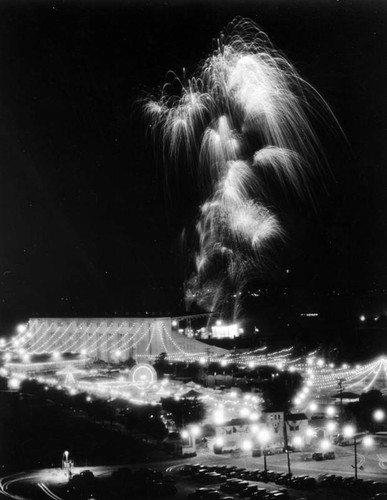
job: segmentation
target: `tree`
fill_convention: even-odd
[[[273,374],[271,379],[262,384],[262,389],[264,401],[264,406],[267,411],[285,411],[289,410],[292,404],[292,400],[297,392],[300,388],[302,383],[302,378],[300,374],[296,372],[292,373],[288,372],[280,372],[276,374]]]
[[[173,419],[178,427],[182,427],[188,424],[200,422],[205,418],[205,408],[202,402],[196,398],[192,399],[184,399],[176,400],[172,398],[163,398],[161,401],[162,409],[171,414]]]
[[[367,430],[374,431],[375,423],[373,417],[374,410],[381,409],[387,412],[387,402],[380,391],[375,389],[361,394],[358,402],[352,403],[348,405],[348,409],[352,412],[356,419],[360,431],[361,430]]]
[[[163,378],[168,369],[169,364],[167,360],[167,353],[165,352],[161,352],[157,357],[153,366],[157,374],[158,378]]]

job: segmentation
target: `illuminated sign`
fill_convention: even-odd
[[[230,325],[226,325],[212,326],[212,337],[220,339],[225,338],[234,338],[239,336],[239,329],[238,324],[234,324]]]

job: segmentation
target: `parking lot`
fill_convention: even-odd
[[[345,477],[335,474],[322,474],[317,478],[304,474],[290,475],[286,472],[275,472],[271,470],[255,469],[251,470],[241,467],[222,464],[202,464],[198,463],[182,465],[174,470],[174,475],[177,481],[179,496],[188,500],[233,500],[246,498],[252,500],[311,499],[315,500],[332,499],[352,499],[367,500],[375,497],[381,500],[387,497],[383,492],[387,491],[385,484],[377,481],[359,479],[355,481],[354,477]]]

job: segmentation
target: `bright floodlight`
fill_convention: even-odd
[[[178,324],[177,320],[173,320],[172,323],[172,327],[176,328],[178,325]]]
[[[385,417],[385,412],[383,410],[379,409],[378,409],[374,411],[373,416],[374,420],[378,422],[381,422]]]
[[[220,437],[217,437],[215,441],[216,446],[220,446],[219,447],[224,445],[224,439]]]
[[[221,366],[223,367],[227,366],[227,360],[221,360]]]
[[[314,412],[318,410],[318,406],[317,403],[313,402],[311,404],[310,402],[309,409],[313,412]]]
[[[54,351],[52,355],[53,359],[54,359],[56,360],[60,358],[60,353],[56,351],[55,352]]]
[[[218,319],[216,322],[216,326],[221,326],[222,325],[222,321]]]
[[[199,436],[201,434],[201,430],[199,426],[195,425],[194,424],[191,428],[191,434],[195,437]]]
[[[207,362],[206,361],[204,357],[202,357],[199,359],[199,363],[203,365]]]
[[[87,354],[87,350],[85,349],[83,349],[80,351],[82,356],[85,356]]]
[[[215,425],[222,425],[225,421],[225,419],[223,411],[219,410],[215,410],[213,414],[213,418]]]
[[[359,318],[361,322],[364,322],[366,319],[367,318],[363,315],[362,314]]]
[[[26,330],[27,328],[25,324],[19,324],[17,327],[17,331],[19,334],[23,334]]]
[[[363,445],[366,447],[370,447],[374,445],[374,440],[372,436],[365,436],[362,441]]]
[[[252,421],[256,421],[260,418],[259,417],[258,413],[254,412],[255,413],[251,413],[249,416],[249,420]]]
[[[249,440],[244,440],[241,445],[243,450],[246,451],[248,451],[252,449],[252,442]]]
[[[184,439],[188,439],[189,437],[189,432],[187,430],[183,430],[181,433],[181,437]]]
[[[334,416],[336,412],[335,413],[335,408],[331,406],[329,406],[326,408],[326,412],[327,416],[331,416],[330,417]]]
[[[293,401],[294,405],[298,406],[299,404],[300,406],[301,401],[300,397],[296,397],[296,399],[295,397]]]
[[[326,427],[328,431],[328,432],[332,433],[336,428],[337,425],[336,422],[331,421],[329,422],[328,422]]]
[[[254,424],[250,425],[250,432],[254,434],[257,434],[259,431],[259,426],[257,424]]]
[[[255,363],[253,361],[249,361],[248,363],[248,367],[251,369],[255,367]]]
[[[353,437],[355,433],[355,429],[353,425],[347,425],[343,427],[343,434],[345,438],[351,438]]]
[[[121,351],[120,350],[116,350],[114,354],[115,354],[115,357],[120,358],[121,354]]]
[[[302,436],[295,436],[293,439],[293,444],[295,447],[299,447],[302,446],[303,442],[302,438],[300,437]]]
[[[10,378],[8,382],[8,387],[12,390],[18,390],[20,387],[20,380],[18,378],[12,377],[14,378]]]
[[[266,445],[270,439],[270,433],[267,429],[263,429],[258,433],[257,437],[258,441],[263,445]]]
[[[309,427],[306,430],[306,435],[310,437],[313,437],[315,434],[315,430]]]
[[[250,410],[246,407],[244,407],[240,409],[239,413],[242,418],[245,418],[249,416],[250,414]]]
[[[325,451],[329,449],[331,445],[330,441],[328,439],[324,439],[320,441],[320,446],[321,450]]]
[[[320,359],[317,360],[317,364],[320,368],[321,367],[324,365],[324,360],[320,358]]]

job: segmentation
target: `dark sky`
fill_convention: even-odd
[[[336,289],[359,292],[387,287],[387,184],[386,155],[387,107],[387,16],[385,1],[285,1],[123,2],[10,1],[0,3],[0,314],[2,323],[33,315],[101,315],[176,312],[181,305],[181,285],[184,274],[184,258],[179,251],[179,234],[195,215],[194,197],[172,182],[170,192],[165,189],[161,165],[156,159],[136,105],[137,99],[164,82],[168,70],[192,69],[208,55],[221,29],[237,15],[249,17],[260,26],[330,104],[348,139],[349,148],[343,139],[317,125],[335,179],[326,176],[327,191],[317,188],[318,212],[297,203],[283,215],[289,236],[263,281],[268,287],[288,286],[303,298],[312,289],[318,293]]]

